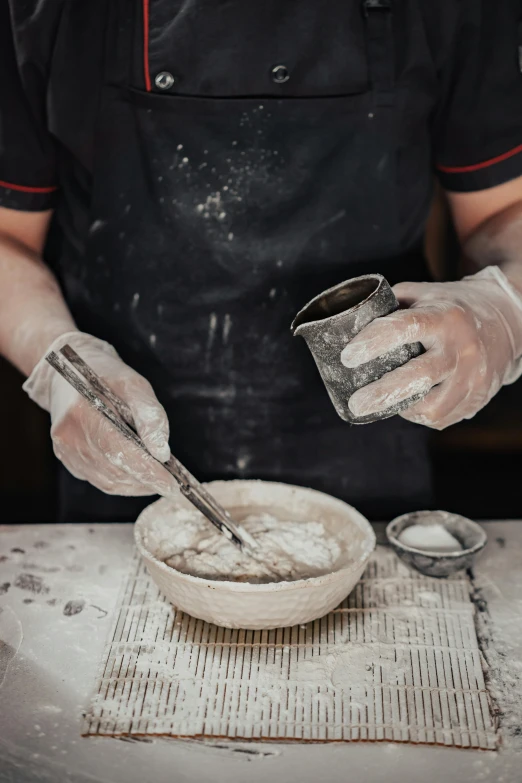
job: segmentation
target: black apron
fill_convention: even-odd
[[[145,4],[146,36],[140,16],[123,23],[121,1],[109,3],[104,89],[100,104],[94,165],[90,230],[84,256],[64,259],[60,277],[78,326],[113,343],[123,359],[151,381],[170,418],[172,451],[201,479],[252,477],[308,485],[346,499],[371,516],[388,516],[430,503],[430,478],[423,430],[398,418],[365,427],[350,427],[337,417],[304,342],[291,337],[289,326],[295,313],[318,292],[356,274],[379,271],[392,281],[427,277],[420,252],[401,254],[397,191],[397,119],[395,107],[392,14],[388,0],[334,2],[325,10],[311,0],[276,2],[150,0]],[[108,497],[64,474],[63,519],[132,519],[148,500]]]

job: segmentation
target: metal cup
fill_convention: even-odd
[[[389,284],[382,275],[372,274],[353,278],[323,292],[310,301],[296,316],[291,327],[294,336],[301,335],[306,340],[336,411],[342,419],[353,424],[364,424],[391,417],[421,399],[424,395],[418,394],[393,405],[381,412],[357,418],[349,408],[349,399],[355,391],[378,379],[425,351],[420,343],[408,344],[353,369],[345,368],[341,362],[341,353],[345,346],[367,325],[376,318],[390,314],[399,308],[399,304]]]

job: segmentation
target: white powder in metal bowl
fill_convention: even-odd
[[[240,526],[254,538],[258,545],[256,559],[242,552],[215,529],[198,511],[190,509],[169,509],[152,521],[144,534],[143,543],[155,557],[181,572],[206,579],[264,583],[278,581],[291,581],[319,576],[333,571],[342,550],[337,540],[327,533],[322,523],[312,521],[306,522],[280,520],[268,513],[252,513],[243,519]]]

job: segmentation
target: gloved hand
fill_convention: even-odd
[[[347,367],[356,367],[401,345],[420,341],[427,352],[354,393],[348,402],[351,409],[357,417],[381,411],[416,394],[427,393],[423,399],[400,414],[405,419],[440,430],[463,419],[472,418],[495,395],[502,385],[513,382],[522,372],[522,297],[497,266],[493,266],[456,282],[440,283],[400,283],[393,290],[403,309],[374,321],[362,330],[343,350],[340,361]]]
[[[31,398],[51,414],[51,435],[55,454],[75,477],[87,481],[107,494],[132,495],[168,494],[175,489],[176,482],[166,470],[118,432],[108,420],[90,406],[46,361],[44,356],[36,366],[23,387]],[[169,427],[165,411],[158,401],[149,382],[125,364],[111,345],[88,334],[77,332],[70,332],[56,339],[46,352],[58,350],[68,342],[80,356],[131,409],[138,432],[151,454],[163,463],[171,456],[168,443]]]

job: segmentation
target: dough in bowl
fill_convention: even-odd
[[[320,576],[331,572],[340,556],[341,548],[336,538],[327,532],[322,522],[282,520],[267,512],[251,513],[241,520],[240,527],[253,537],[258,545],[255,558],[243,553],[209,523],[201,513],[191,509],[168,508],[152,521],[144,537],[144,543],[154,556],[180,572],[205,579],[249,582],[258,584],[272,582],[297,580]]]

